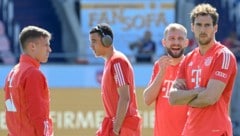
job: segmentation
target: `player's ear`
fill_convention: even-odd
[[[36,48],[37,44],[36,46],[36,43],[32,42],[28,42],[30,43],[27,43],[26,50],[27,51],[33,52]]]
[[[194,32],[194,25],[195,24],[191,23],[191,31]]]
[[[215,34],[218,30],[218,25],[217,23],[214,27]]]
[[[162,46],[165,47],[166,43],[166,41],[164,37],[161,42],[162,42]]]
[[[185,43],[184,47],[187,47],[189,44],[189,39],[186,39],[184,45]]]

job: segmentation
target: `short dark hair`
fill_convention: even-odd
[[[46,30],[42,28],[35,26],[26,26],[28,27],[24,27],[20,33],[19,35],[19,39],[22,49],[25,49],[26,47],[26,41],[27,43],[30,39],[31,40],[42,37],[46,38],[47,37],[48,37],[50,41],[51,37],[51,33],[50,33]]]
[[[105,35],[109,35],[112,39],[113,41],[113,33],[111,28],[109,24],[105,23],[101,23],[91,29],[89,33],[91,34],[94,33],[98,33],[102,38],[103,36],[103,32]]]
[[[209,15],[210,15],[213,21],[212,24],[213,22],[213,26],[214,26],[218,23],[219,15],[217,12],[216,8],[215,8],[209,4],[207,3],[203,3],[198,5],[191,11],[190,16],[192,25],[193,23],[194,25],[195,19],[196,17],[200,15],[202,16]]]

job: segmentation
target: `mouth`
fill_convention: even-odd
[[[96,53],[96,52],[93,48],[92,51],[95,55]]]
[[[181,48],[179,47],[172,47],[171,50],[172,51],[176,52],[181,50]]]
[[[200,37],[204,38],[208,36],[205,34],[200,34]]]

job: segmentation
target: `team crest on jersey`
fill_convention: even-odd
[[[211,57],[207,57],[204,62],[205,67],[206,66],[209,66],[211,63],[213,58]]]

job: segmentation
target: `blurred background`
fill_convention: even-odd
[[[114,47],[126,54],[133,64],[135,75],[135,79],[139,108],[141,114],[143,118],[143,136],[148,135],[152,135],[154,118],[154,105],[148,107],[143,103],[142,92],[147,85],[151,76],[153,62],[165,53],[164,49],[161,44],[164,28],[170,23],[177,22],[183,24],[188,30],[188,37],[191,41],[185,53],[187,53],[197,46],[190,28],[190,20],[189,13],[196,4],[207,2],[216,7],[219,14],[219,28],[215,38],[231,49],[236,56],[239,63],[240,57],[240,0],[130,0],[62,0],[0,0],[0,101],[0,135],[7,135],[6,129],[4,109],[3,90],[4,81],[7,74],[13,65],[17,63],[21,52],[20,46],[18,40],[18,35],[22,28],[28,25],[34,25],[42,27],[51,32],[53,36],[51,43],[52,52],[48,63],[41,66],[41,69],[47,77],[49,86],[51,91],[51,112],[54,122],[55,135],[60,136],[89,136],[94,135],[104,114],[100,96],[100,85],[103,66],[103,59],[95,58],[89,47],[88,33],[91,28],[102,22],[109,23],[112,27],[114,34]],[[234,130],[234,136],[240,136],[240,76],[238,74],[232,98],[231,110],[231,114]]]

